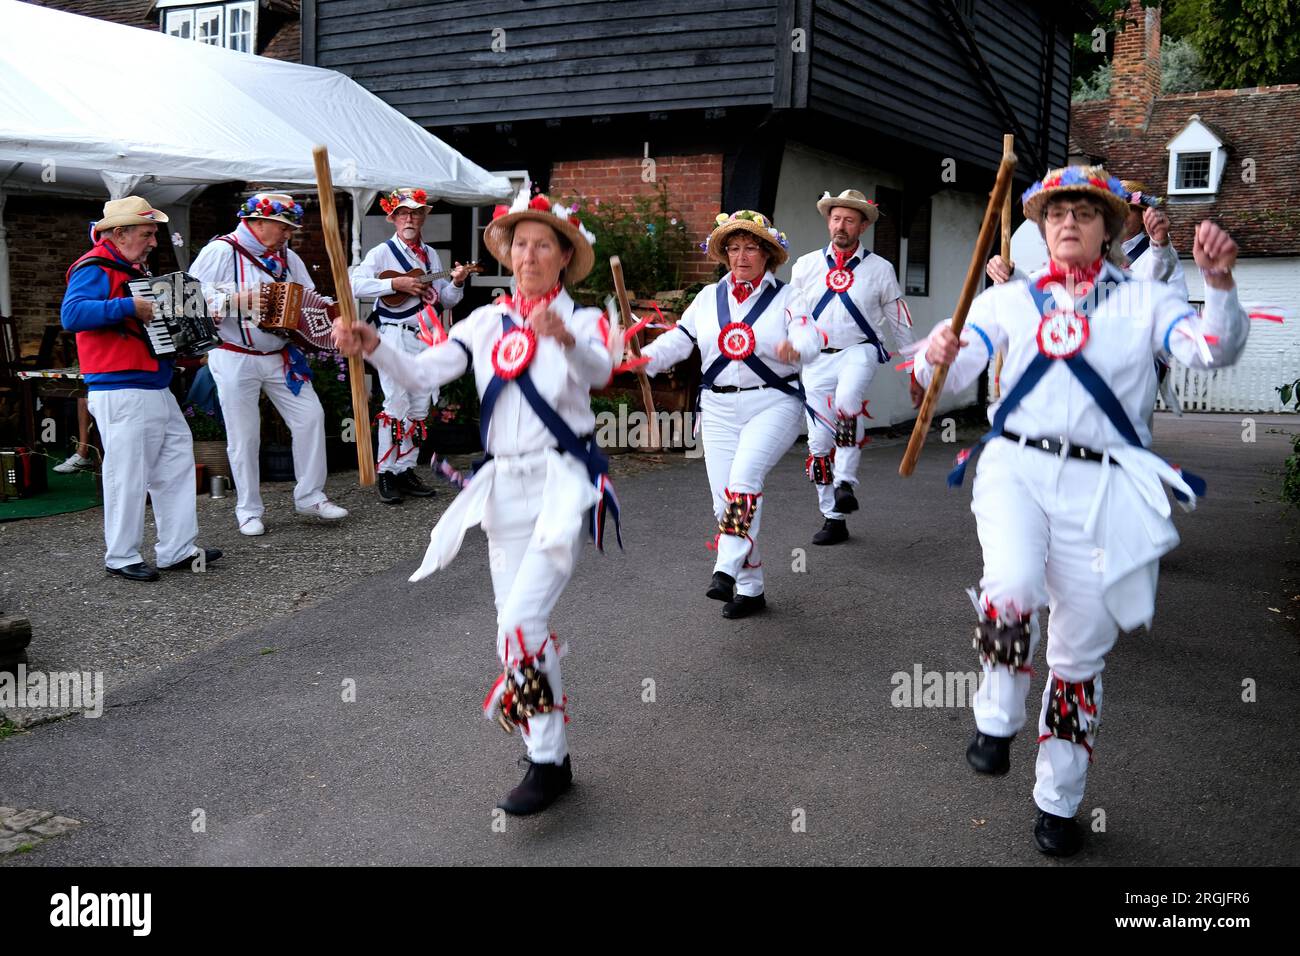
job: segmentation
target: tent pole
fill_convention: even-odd
[[[4,210],[7,194],[0,189],[0,315],[12,317],[11,287],[10,282],[10,259],[7,241],[7,232],[4,221]]]

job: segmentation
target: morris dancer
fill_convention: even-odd
[[[834,419],[834,432],[808,421],[807,475],[816,487],[824,524],[811,540],[818,545],[833,545],[848,540],[846,515],[857,510],[857,470],[865,440],[868,390],[877,366],[890,358],[878,332],[888,325],[899,349],[913,344],[912,323],[891,263],[863,247],[860,237],[879,217],[879,209],[859,191],[850,189],[833,198],[826,192],[816,206],[827,222],[831,243],[798,259],[794,265],[791,284],[803,290],[824,343],[820,358],[804,369],[802,377],[810,406]]]
[[[525,777],[497,806],[514,815],[542,811],[571,785],[572,775],[565,728],[567,699],[559,665],[567,646],[549,629],[549,618],[571,575],[587,526],[600,546],[606,509],[617,519],[617,504],[606,476],[607,464],[592,437],[595,421],[588,392],[609,382],[613,364],[600,310],[577,308],[563,286],[583,280],[594,264],[593,237],[570,210],[524,190],[508,213],[503,206],[483,234],[486,247],[516,276],[516,290],[454,325],[446,341],[412,356],[365,324],[335,328],[337,343],[346,354],[364,354],[375,367],[411,392],[428,392],[473,370],[481,399],[481,430],[486,458],[432,532],[423,564],[410,580],[419,580],[450,564],[469,528],[480,523],[488,537],[491,573],[497,608],[496,650],[505,669],[486,698],[483,711],[509,732],[521,726],[530,764]]]
[[[705,246],[710,257],[728,267],[728,274],[699,293],[675,327],[644,348],[647,375],[655,375],[688,358],[697,343],[701,352],[703,371],[700,427],[718,527],[715,570],[706,596],[724,602],[723,618],[742,618],[766,608],[758,540],[765,476],[798,437],[805,401],[798,370],[818,356],[823,340],[810,318],[803,293],[777,279],[772,272],[788,259],[786,239],[763,214],[746,210],[720,216]],[[824,416],[816,414],[817,427],[829,428]]]
[[[986,675],[973,704],[977,730],[966,759],[981,774],[1006,774],[1012,738],[1023,727],[1041,606],[1050,606],[1046,681],[1038,729],[1035,842],[1042,853],[1063,856],[1077,852],[1083,839],[1073,818],[1082,800],[1102,707],[1102,667],[1119,631],[1151,625],[1160,558],[1179,542],[1162,482],[1190,507],[1205,485],[1146,450],[1151,438],[1144,419],[1156,371],[1151,357],[1171,355],[1193,368],[1221,367],[1235,362],[1245,343],[1249,321],[1239,305],[1231,273],[1238,249],[1228,234],[1207,220],[1196,229],[1194,256],[1208,285],[1203,318],[1164,284],[1132,279],[1116,264],[1128,206],[1122,185],[1099,167],[1070,167],[1052,172],[1024,193],[1025,214],[1042,229],[1051,255],[1049,266],[1028,279],[990,287],[974,301],[959,345],[947,323],[936,326],[914,364],[918,381],[928,384],[936,364],[951,364],[946,389],[957,392],[975,381],[998,349],[1005,351],[1003,400],[990,409],[992,428],[984,437],[972,505],[984,558],[974,639]],[[949,483],[960,483],[970,453],[963,453]]]
[[[264,283],[292,281],[314,290],[311,274],[299,256],[288,247],[287,240],[302,225],[303,208],[287,194],[257,193],[238,209],[239,225],[233,233],[211,240],[194,261],[188,271],[203,282],[215,315],[224,319],[217,327],[223,345],[209,353],[208,364],[216,384],[228,437],[228,453],[237,493],[236,518],[242,535],[264,535],[264,507],[260,491],[260,393],[265,392],[291,431],[295,478],[294,501],[296,513],[332,522],[347,516],[347,510],[329,501],[324,491],[327,475],[324,411],[310,383],[311,372],[301,351],[281,337],[258,328],[255,317],[260,301],[260,288]]]
[[[400,188],[380,199],[381,208],[395,228],[395,235],[374,247],[350,273],[353,292],[360,299],[373,298],[382,338],[395,348],[414,355],[446,336],[438,316],[438,306],[450,308],[461,302],[467,270],[457,262],[450,277],[427,283],[406,275],[388,279],[377,278],[384,272],[407,272],[418,269],[427,274],[443,271],[437,252],[422,239],[422,230],[431,207],[424,189]],[[416,473],[418,438],[427,437],[425,420],[438,392],[408,392],[391,377],[381,371],[380,382],[385,401],[378,419],[378,495],[384,503],[401,503],[403,496],[428,497],[436,493]],[[399,307],[388,306],[380,298],[394,293],[404,293],[410,298]]]

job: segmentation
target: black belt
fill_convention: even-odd
[[[1103,453],[1087,447],[1073,444],[1064,439],[1057,440],[1048,438],[1039,439],[1024,439],[1024,446],[1037,449],[1060,457],[1063,446],[1067,449],[1066,457],[1073,459],[1101,462],[1105,457]],[[1014,442],[1020,443],[1023,437],[1008,430],[1004,430],[1001,436]]]
[[[399,320],[395,321],[385,320],[381,318],[380,323],[381,326],[395,327],[418,334],[420,329]]]
[[[715,393],[723,393],[727,394],[762,389],[772,387],[765,384],[747,387],[727,386],[710,386],[710,390]],[[799,374],[795,374],[781,378],[781,381],[787,383],[799,380]]]
[[[868,340],[864,339],[845,348],[824,348],[821,350],[821,354],[834,354],[862,344]]]

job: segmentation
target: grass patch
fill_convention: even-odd
[[[21,732],[21,728],[7,718],[0,718],[0,741]]]

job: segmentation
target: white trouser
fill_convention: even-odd
[[[706,388],[701,401],[701,435],[716,518],[721,522],[727,507],[727,491],[761,495],[767,474],[798,437],[803,407],[798,400],[773,388],[731,393],[714,393]],[[721,571],[736,579],[736,594],[752,596],[763,593],[761,557],[757,542],[764,500],[760,497],[746,538],[722,533],[718,538],[715,571]]]
[[[87,405],[99,428],[105,451],[102,470],[106,551],[105,566],[116,569],[142,562],[146,491],[152,505],[157,528],[156,562],[160,566],[173,565],[197,554],[196,481],[191,432],[172,393],[167,389],[142,389],[90,390]]]
[[[260,431],[259,396],[264,391],[291,430],[295,478],[294,500],[296,508],[307,508],[326,500],[324,489],[327,473],[323,408],[310,383],[304,383],[298,395],[294,395],[286,383],[282,354],[252,355],[217,348],[208,354],[208,364],[217,387],[228,438],[228,455],[237,492],[236,518],[239,524],[263,516],[264,508],[260,490]]]
[[[400,473],[414,468],[417,462],[411,426],[427,419],[432,403],[437,401],[438,392],[414,392],[406,390],[392,376],[380,371],[380,383],[384,396],[383,411],[387,416],[400,422],[403,429],[403,437],[399,447],[394,450],[391,427],[382,422],[378,429],[378,472],[383,473]],[[381,322],[379,333],[381,339],[395,349],[410,354],[418,354],[428,348],[412,328]]]
[[[832,354],[823,354],[803,371],[802,376],[809,406],[826,416],[834,425],[837,416],[856,416],[855,441],[861,441],[866,429],[866,418],[863,414],[867,391],[878,366],[877,353],[873,346],[865,342]],[[827,518],[841,519],[846,517],[834,509],[834,486],[844,482],[856,486],[858,482],[857,471],[861,455],[860,446],[836,447],[834,434],[829,428],[809,418],[807,422],[809,453],[818,457],[827,456],[834,452],[833,485],[816,485],[821,513]]]
[[[556,705],[563,705],[564,695],[559,649],[552,646],[548,619],[570,578],[582,544],[581,527],[572,542],[573,560],[563,572],[552,559],[533,545],[534,530],[543,505],[543,493],[547,472],[544,458],[536,458],[532,467],[518,470],[499,458],[490,496],[485,504],[482,523],[489,545],[489,562],[497,611],[497,654],[502,663],[518,661],[521,655],[519,641],[522,636],[526,654],[532,655],[543,649],[546,658],[537,666],[546,674]],[[562,764],[568,752],[564,713],[555,711],[530,718],[523,735],[532,762]]]
[[[1038,637],[1037,612],[1045,603],[1050,609],[1046,657],[1050,671],[1039,722],[1039,735],[1047,733],[1046,714],[1053,676],[1072,682],[1094,681],[1096,710],[1087,733],[1089,745],[1095,747],[1095,734],[1100,717],[1104,658],[1116,641],[1120,628],[1102,600],[1102,551],[1082,529],[1102,471],[1100,463],[1068,460],[997,438],[990,443],[979,461],[972,502],[984,559],[981,597],[1009,621],[1026,612],[1035,614],[1032,631],[1035,644]],[[1035,801],[1041,809],[1060,816],[1073,817],[1083,797],[1090,754],[1084,746],[1053,736],[1039,744]],[[1025,699],[1030,683],[1029,673],[1014,673],[1001,664],[987,673],[973,705],[978,730],[997,736],[1013,736],[1026,721]]]

